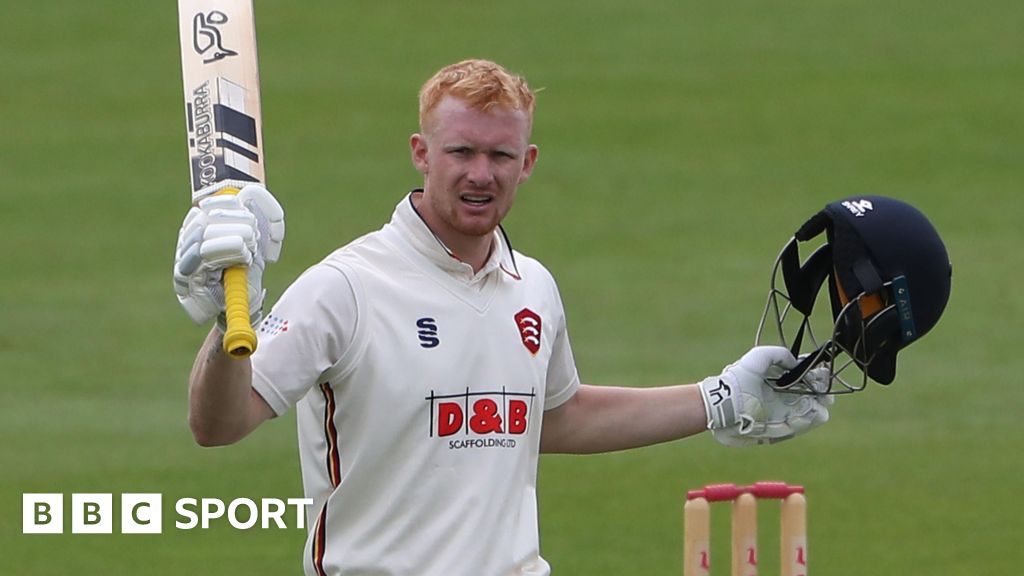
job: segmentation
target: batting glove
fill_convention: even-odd
[[[192,320],[198,324],[202,324],[217,316],[223,324],[223,313],[225,308],[222,278],[224,269],[234,266],[246,266],[251,322],[255,325],[259,322],[265,292],[262,287],[262,276],[266,263],[278,261],[285,233],[283,209],[270,192],[260,185],[227,181],[201,190],[196,196],[202,198],[187,214],[179,232],[173,274],[174,288],[179,301]],[[244,186],[237,195],[215,195],[221,188]]]
[[[829,420],[829,408],[834,402],[834,396],[822,394],[795,394],[776,391],[768,382],[796,365],[798,361],[786,348],[775,346],[754,347],[738,361],[726,367],[720,375],[705,379],[699,386],[705,405],[708,426],[716,440],[727,446],[745,446],[778,442],[791,438],[823,424]],[[804,375],[804,381],[815,390],[826,390],[830,374],[828,367],[820,366]]]

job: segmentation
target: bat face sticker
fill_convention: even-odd
[[[523,344],[531,354],[536,355],[539,351],[541,346],[542,326],[542,321],[540,316],[528,308],[524,308],[514,316]]]
[[[214,10],[206,14],[202,12],[195,14],[193,21],[193,46],[197,54],[203,55],[203,63],[211,63],[227,57],[237,55],[237,52],[223,46],[222,34],[219,27],[227,23],[229,18],[222,11]]]

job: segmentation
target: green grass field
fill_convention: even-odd
[[[517,248],[544,261],[560,282],[580,372],[588,383],[643,386],[695,381],[737,358],[751,345],[776,252],[802,220],[830,200],[864,192],[912,201],[931,217],[946,241],[955,267],[953,296],[940,326],[901,357],[898,382],[838,400],[830,425],[795,441],[767,448],[728,450],[706,437],[625,453],[584,457],[544,457],[541,467],[542,549],[558,575],[680,574],[684,491],[711,482],[781,479],[808,486],[811,572],[822,575],[1008,575],[1021,566],[1024,386],[1018,333],[1024,324],[1022,233],[1024,159],[1024,3],[849,0],[615,2],[610,0],[500,3],[257,1],[268,179],[289,214],[284,257],[266,276],[271,298],[327,251],[385,222],[396,200],[418,180],[408,160],[407,137],[416,127],[415,91],[436,68],[467,56],[489,57],[525,74],[540,91],[535,133],[541,160],[506,225]],[[169,279],[176,233],[188,202],[175,3],[48,0],[4,3],[0,20],[0,374],[0,575],[299,574],[303,530],[173,530],[158,535],[21,535],[21,494],[36,492],[162,492],[166,502],[185,497],[301,496],[292,415],[269,423],[240,445],[211,451],[194,446],[186,425],[186,379],[205,330],[193,326],[175,302]],[[762,573],[776,574],[775,514],[763,507]],[[725,514],[715,525],[718,574],[728,565]]]

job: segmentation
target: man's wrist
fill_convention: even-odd
[[[739,421],[734,398],[738,392],[734,381],[731,385],[727,380],[726,374],[709,377],[700,383],[699,387],[704,405],[708,429],[715,430],[731,426]]]

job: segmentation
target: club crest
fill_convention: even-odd
[[[531,354],[536,355],[539,351],[541,346],[542,326],[542,321],[540,316],[528,308],[524,308],[514,316],[523,344]]]

